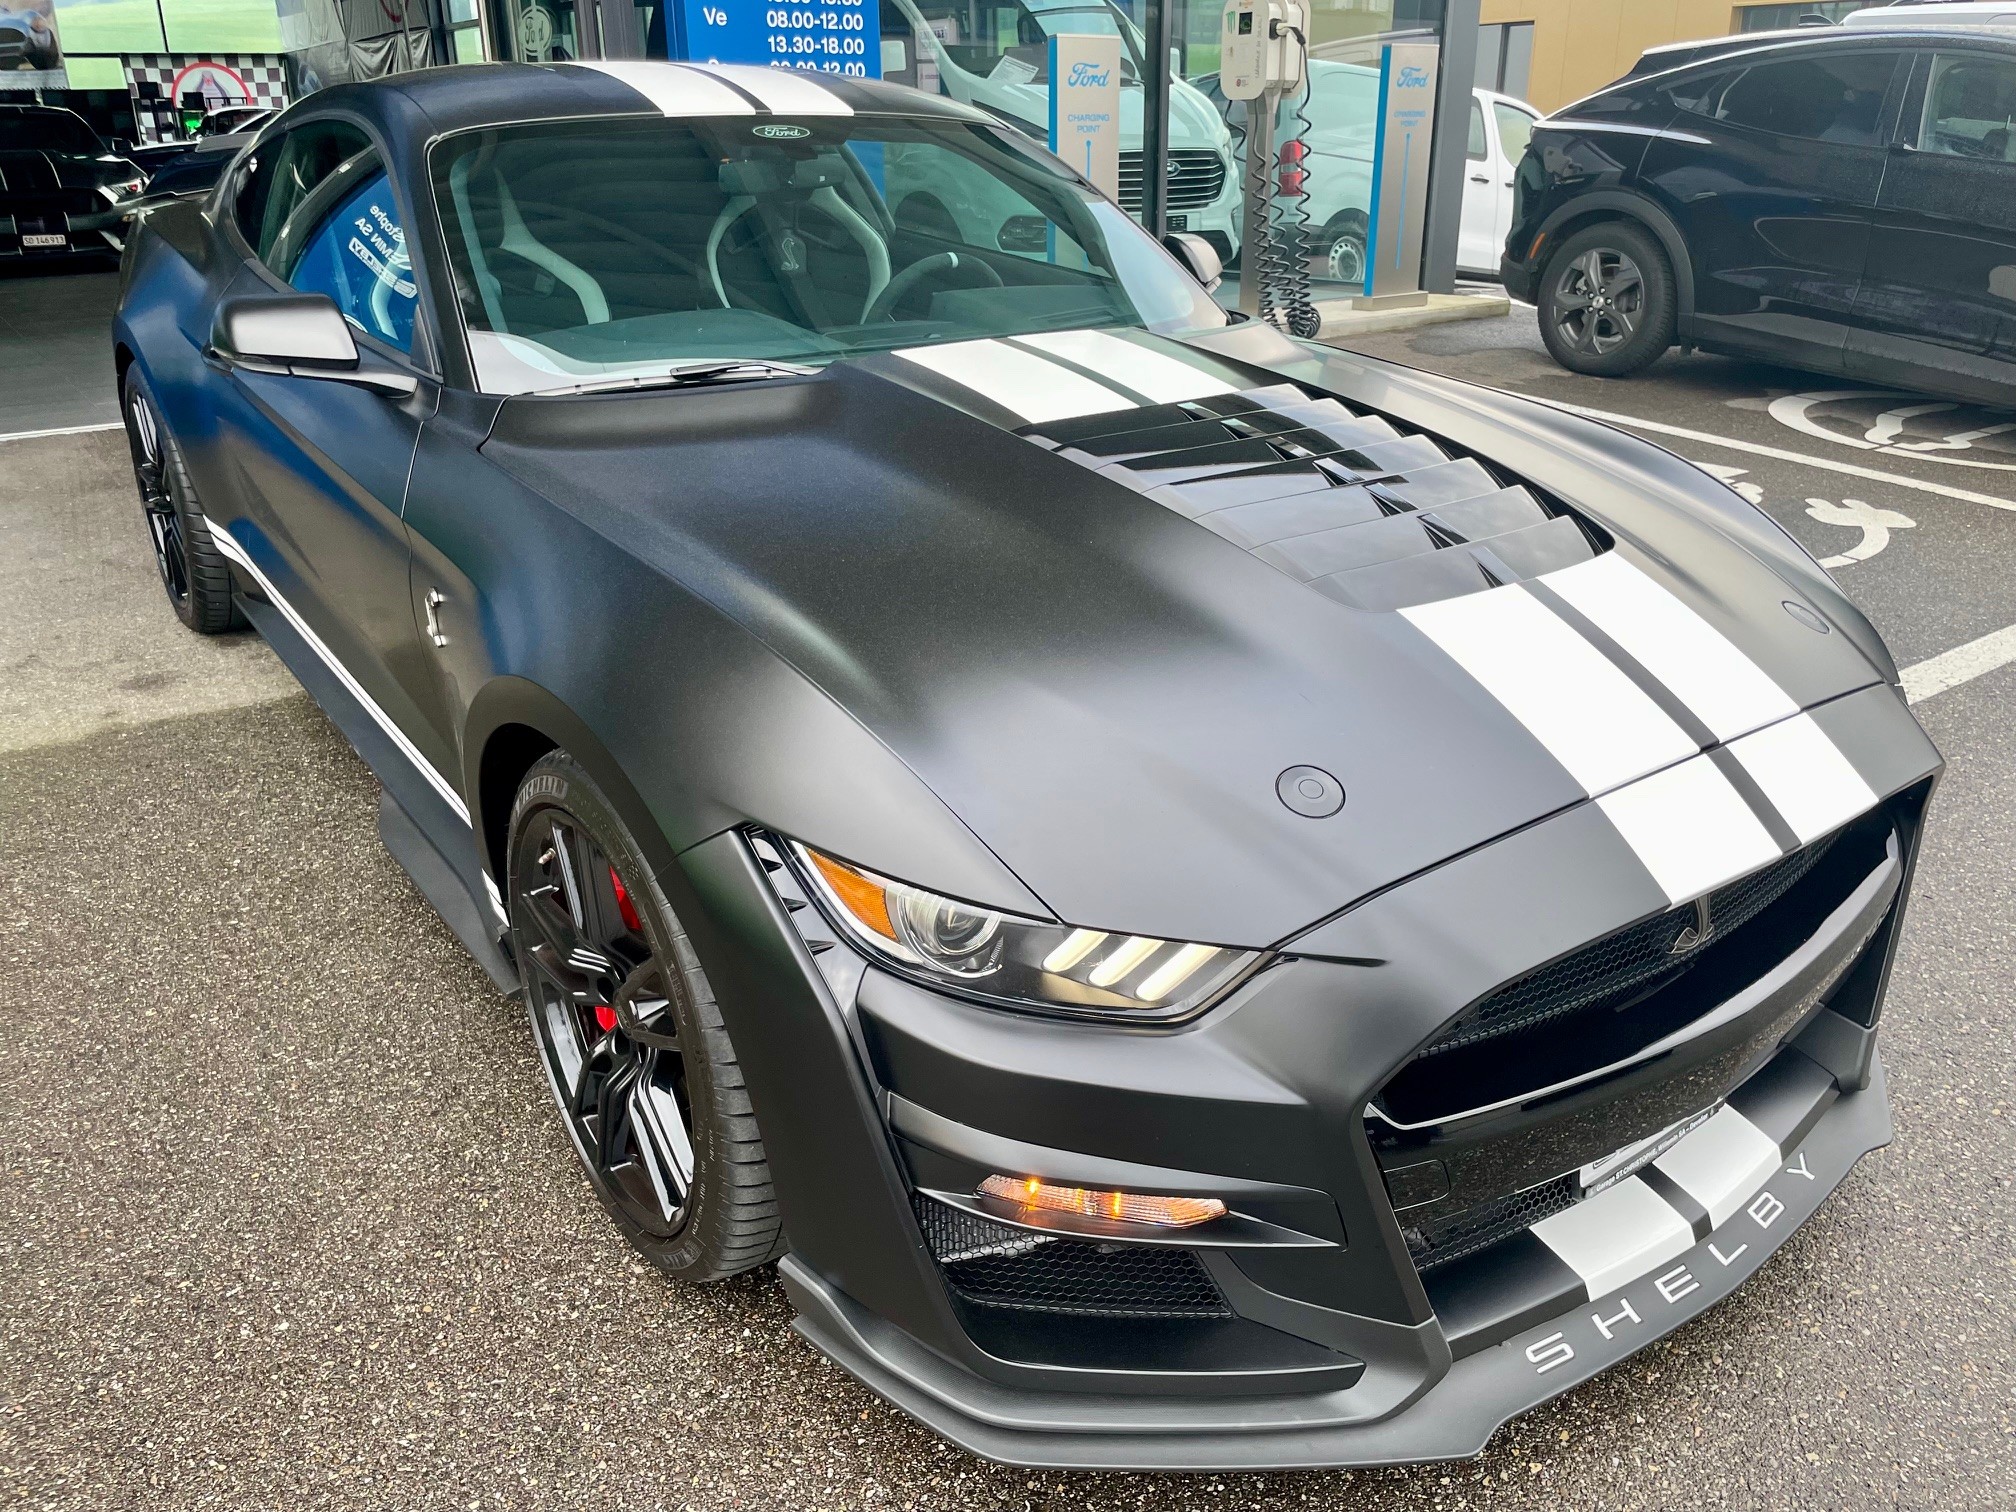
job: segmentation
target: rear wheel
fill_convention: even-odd
[[[1319,273],[1332,281],[1349,285],[1364,285],[1367,268],[1366,220],[1358,212],[1349,212],[1333,219],[1321,232],[1316,252],[1323,265]]]
[[[1549,260],[1540,283],[1539,319],[1543,340],[1554,359],[1569,370],[1594,376],[1627,376],[1646,368],[1673,343],[1677,313],[1676,281],[1663,249],[1647,232],[1632,224],[1618,220],[1587,228],[1564,240]]]
[[[200,634],[217,634],[243,627],[244,622],[232,600],[232,583],[227,562],[216,549],[182,457],[139,373],[129,370],[122,386],[123,411],[138,491],[161,582],[179,619]]]
[[[693,949],[632,836],[583,768],[556,751],[536,762],[520,787],[510,823],[508,895],[512,942],[549,1083],[592,1188],[633,1245],[670,1275],[693,1282],[721,1279],[781,1255],[781,1230],[763,1146],[733,1047]]]

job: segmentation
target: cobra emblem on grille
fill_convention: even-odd
[[[1707,898],[1703,897],[1694,903],[1694,918],[1674,938],[1669,948],[1669,953],[1676,956],[1688,954],[1707,940],[1712,931],[1712,925]]]

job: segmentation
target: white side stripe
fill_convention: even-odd
[[[755,108],[746,98],[716,78],[690,68],[660,62],[640,61],[582,60],[563,65],[597,71],[615,79],[639,93],[667,117],[682,117],[756,114]]]
[[[1590,1300],[1602,1297],[1693,1246],[1693,1230],[1683,1217],[1642,1180],[1634,1176],[1532,1226],[1531,1232],[1582,1278]]]
[[[800,116],[850,116],[854,113],[851,107],[807,74],[793,69],[750,65],[694,64],[693,68],[729,82],[753,96],[767,109],[775,113]]]
[[[1654,1166],[1702,1206],[1709,1215],[1711,1227],[1719,1227],[1759,1190],[1776,1170],[1782,1158],[1778,1145],[1736,1109],[1725,1107],[1654,1162]]]
[[[1134,401],[1047,359],[994,340],[986,339],[898,350],[894,354],[963,385],[1032,424],[1138,407]]]
[[[462,821],[469,824],[469,811],[463,798],[363,688],[254,561],[241,543],[225,527],[206,520],[205,524],[217,549],[246,570],[258,583],[270,601],[335,676]]]
[[[1802,714],[1732,742],[1730,750],[1803,843],[1809,843],[1875,806],[1878,796],[1832,740],[1808,714]]]
[[[1723,743],[1798,712],[1799,705],[1741,650],[1691,608],[1615,550],[1539,578],[1597,626],[1689,708]]]
[[[1593,797],[1695,754],[1699,747],[1656,703],[1579,633],[1523,588],[1511,585],[1405,609],[1400,612],[1489,691]]]
[[[1104,376],[1155,403],[1174,403],[1237,391],[1234,385],[1214,377],[1170,355],[1149,349],[1100,329],[1029,334],[1014,338],[1020,343],[1041,349]]]
[[[1673,904],[1687,901],[1779,858],[1779,847],[1735,788],[1707,756],[1699,756],[1598,798],[1598,804]]]

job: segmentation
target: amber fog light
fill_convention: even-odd
[[[1224,1217],[1228,1209],[1215,1198],[1156,1196],[1055,1185],[1036,1179],[997,1175],[987,1178],[979,1187],[979,1194],[1035,1211],[1062,1213],[1114,1222],[1169,1228],[1190,1227]]]

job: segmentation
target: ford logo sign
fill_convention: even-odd
[[[1419,88],[1427,87],[1429,81],[1426,69],[1416,65],[1404,65],[1395,82],[1395,87],[1400,89]]]
[[[761,138],[790,140],[806,138],[811,135],[810,129],[801,126],[788,124],[764,124],[753,127],[753,134]]]
[[[1104,87],[1110,78],[1110,69],[1100,68],[1095,65],[1081,61],[1073,64],[1067,79],[1067,87],[1093,88]]]

